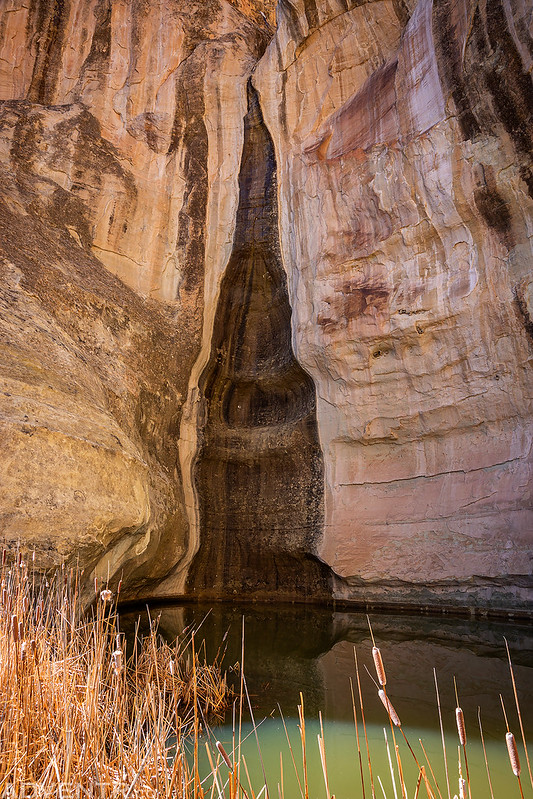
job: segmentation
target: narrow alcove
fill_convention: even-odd
[[[314,556],[323,523],[323,461],[317,433],[315,389],[311,378],[296,361],[291,344],[291,314],[286,279],[279,254],[275,161],[272,141],[263,121],[256,93],[250,88],[239,184],[240,194],[233,249],[221,287],[215,321],[210,358],[199,385],[205,409],[202,439],[193,474],[200,507],[200,547],[189,572],[188,591],[199,596],[245,596],[325,599],[331,596],[328,567]]]

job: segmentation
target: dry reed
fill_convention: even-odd
[[[188,799],[201,796],[202,791],[194,779],[195,766],[189,766],[183,742],[188,734],[198,730],[197,717],[205,719],[224,712],[228,699],[228,688],[219,667],[200,663],[197,656],[189,654],[191,635],[171,646],[160,638],[155,622],[146,638],[137,639],[128,658],[125,637],[120,633],[113,594],[107,585],[98,595],[93,609],[84,615],[79,596],[79,576],[75,570],[60,569],[53,578],[37,580],[20,555],[11,565],[4,553],[1,566],[0,645],[0,795],[56,797],[128,797],[132,799],[178,796]]]

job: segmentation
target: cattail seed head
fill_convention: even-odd
[[[174,677],[174,670],[175,672],[174,665],[174,660],[172,659],[170,659],[169,664],[169,669],[172,677],[173,675]]]
[[[118,648],[112,653],[112,660],[113,670],[116,675],[118,675],[121,673],[123,666],[123,653],[122,649]]]
[[[226,764],[229,770],[232,771],[233,769],[231,762],[223,746],[220,741],[216,741],[216,747]]]
[[[18,626],[18,638],[20,641],[23,637],[23,622],[21,621],[19,621]]]
[[[98,580],[96,576],[94,579],[94,586],[95,594],[99,593],[98,592]]]
[[[110,589],[105,589],[100,592],[100,599],[105,603],[106,603],[111,600],[113,595]]]
[[[466,733],[464,719],[463,711],[460,707],[456,707],[456,721],[459,739],[461,746],[465,747],[466,743]]]
[[[17,643],[19,639],[19,629],[18,620],[16,615],[12,615],[12,624],[11,626],[13,639],[15,643]]]
[[[509,732],[506,735],[506,741],[508,750],[509,758],[513,772],[516,777],[519,777],[521,773],[521,768],[517,749],[515,739],[513,733]]]
[[[386,695],[383,689],[378,690],[378,695],[388,714],[391,720],[396,727],[401,727],[401,722],[392,704]]]
[[[466,780],[460,776],[459,781],[459,799],[466,799]]]
[[[23,640],[21,647],[21,660],[24,662],[26,660],[27,648],[27,642]]]
[[[384,667],[380,651],[378,647],[374,646],[372,652],[377,676],[379,681],[382,686],[386,686],[386,676]]]
[[[5,565],[7,552],[5,548],[4,547],[2,554],[2,566],[4,566]]]
[[[121,578],[118,584],[117,591],[117,595],[119,595],[121,590],[122,584],[122,580]]]

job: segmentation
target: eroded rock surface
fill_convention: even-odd
[[[315,390],[312,381],[295,359],[291,343],[291,315],[286,280],[279,253],[276,170],[272,142],[264,124],[256,93],[251,91],[245,125],[238,208],[232,253],[221,285],[209,362],[199,382],[204,423],[202,442],[193,471],[200,508],[200,546],[188,578],[189,591],[198,596],[253,595],[256,599],[275,595],[280,598],[325,599],[331,597],[331,580],[326,566],[312,556],[320,542],[323,528],[323,462],[317,434]]]
[[[124,596],[150,592],[153,585],[192,554],[188,502],[191,480],[183,480],[180,459],[195,451],[181,431],[183,407],[204,334],[204,290],[207,281],[207,305],[231,250],[248,78],[272,31],[256,4],[245,0],[180,3],[95,0],[38,0],[29,4],[11,0],[0,8],[0,156],[3,172],[0,210],[2,270],[2,390],[0,397],[2,480],[0,515],[4,539],[36,547],[43,566],[78,557],[88,572],[123,580]]]
[[[532,176],[531,2],[519,0],[280,0],[275,33],[272,1],[8,0],[0,8],[1,318],[0,408],[2,476],[0,516],[4,538],[37,547],[44,564],[78,556],[91,574],[124,576],[124,596],[220,595],[317,597],[389,602],[514,605],[531,602],[533,286],[531,274]],[[256,91],[245,131],[250,75]]]
[[[532,346],[530,322],[532,89],[530,36],[531,4],[503,1],[434,0],[333,3],[298,0],[282,3],[277,34],[257,69],[255,81],[279,162],[281,245],[288,274],[296,356],[318,386],[317,418],[326,471],[325,532],[320,554],[346,581],[338,595],[353,596],[378,595],[385,584],[390,598],[417,594],[416,585],[433,583],[437,599],[483,589],[478,579],[531,574],[532,512]],[[504,577],[502,586],[492,586],[504,604],[515,594],[531,600],[531,581]]]

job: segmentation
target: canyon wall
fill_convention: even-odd
[[[0,270],[0,382],[1,532],[8,545],[35,548],[42,566],[79,559],[88,576],[123,581],[123,596],[237,596],[519,607],[531,603],[533,326],[532,231],[532,4],[527,0],[280,0],[277,6],[257,0],[171,0],[6,0],[0,11]]]

